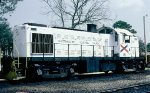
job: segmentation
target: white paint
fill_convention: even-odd
[[[131,36],[132,36],[134,35],[130,32],[124,29],[120,29],[118,28],[114,30],[119,34],[123,34],[121,33]]]
[[[113,47],[111,46],[115,46],[114,48],[114,52],[119,54],[120,57],[135,57],[133,56],[139,57],[138,42],[138,40],[134,35],[126,30],[119,29],[115,29],[113,33],[109,34],[104,34],[94,33],[83,31],[79,31],[63,29],[52,28],[42,27],[38,27],[26,25],[24,25],[22,26],[15,27],[18,28],[14,30],[14,41],[19,51],[19,56],[22,57],[43,57],[43,53],[32,53],[32,48],[31,44],[32,40],[32,33],[50,34],[53,35],[53,41],[55,44],[55,57],[82,57],[93,57],[93,55],[96,57],[112,57],[112,53]],[[130,38],[131,42],[129,43],[125,43],[124,38],[124,34],[129,35],[131,39]],[[44,57],[54,57],[54,53],[44,53]],[[115,32],[117,32],[118,36],[118,42],[115,41]],[[17,56],[15,48],[13,53],[14,57],[18,57]],[[37,30],[35,31],[31,30],[31,28],[36,28]],[[122,50],[124,46],[128,46],[126,49]],[[136,50],[134,50],[130,48],[132,47],[136,47]],[[69,45],[69,56],[68,53],[68,43]],[[82,55],[81,52],[81,44],[82,46]],[[93,52],[93,45],[94,47],[94,55]],[[135,52],[136,51],[136,54],[134,54]],[[106,45],[107,47],[107,48],[105,47]],[[122,45],[123,47],[120,46]]]

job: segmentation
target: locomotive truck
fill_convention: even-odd
[[[16,26],[13,31],[13,49],[12,56],[15,63],[16,69],[16,73],[17,77],[36,78],[36,77],[49,78],[70,77],[77,73],[81,74],[82,73],[104,72],[107,73],[110,71],[115,72],[134,71],[144,71],[145,67],[145,60],[139,56],[139,44],[138,37],[126,30],[122,29],[114,29],[107,27],[102,27],[97,29],[95,24],[87,24],[87,31],[83,30],[57,27],[53,27],[51,28],[46,25],[33,23],[25,23],[22,25]]]

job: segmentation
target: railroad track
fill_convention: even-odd
[[[118,88],[108,89],[101,92],[102,93],[150,93],[150,82],[145,82],[147,83],[143,83],[135,85],[129,86],[130,87]]]
[[[20,84],[16,85],[12,85],[7,82],[0,82],[0,88],[2,93],[12,93],[20,91],[27,91],[28,93],[32,93],[36,92],[43,93],[43,92],[48,93],[50,92],[55,93],[62,93],[60,92],[69,93],[76,93],[87,92],[92,93],[90,92],[103,93],[142,93],[150,92],[150,71],[149,69],[142,73],[134,73],[116,74],[110,73],[106,75],[107,74],[99,74],[99,73],[95,75],[88,74],[79,76],[79,79],[78,77],[70,80],[57,80],[53,79],[43,80],[43,82],[39,82],[31,83],[30,82],[26,84],[21,82]]]

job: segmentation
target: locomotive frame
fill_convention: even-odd
[[[144,71],[145,67],[145,59],[139,56],[139,49],[138,38],[128,31],[121,29],[114,29],[107,27],[103,27],[99,29],[96,29],[96,25],[92,24],[88,24],[87,31],[75,29],[60,28],[58,27],[50,28],[43,24],[27,23],[23,24],[23,25],[15,27],[13,32],[14,38],[13,36],[14,42],[13,57],[16,61],[16,68],[17,77],[25,76],[27,78],[35,78],[39,77],[46,78],[71,77],[76,73],[84,73],[103,72],[107,73],[110,71],[116,72],[118,73],[131,70],[134,71]]]

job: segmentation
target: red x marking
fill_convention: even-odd
[[[124,49],[128,54],[128,50],[125,48],[129,47],[127,45],[125,46],[121,45],[122,48],[121,53]]]

